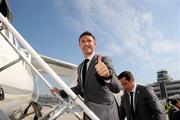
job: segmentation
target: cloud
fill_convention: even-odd
[[[157,41],[153,41],[152,45],[152,49],[154,52],[161,53],[169,53],[175,51],[180,51],[179,44],[180,46],[180,42],[176,41],[168,40],[161,40]]]
[[[142,20],[144,21],[144,24],[151,25],[152,25],[153,21],[153,19],[152,15],[148,13],[144,13],[142,16]]]
[[[120,46],[117,44],[113,43],[109,43],[107,47],[103,49],[98,50],[100,55],[101,54],[102,54],[113,57],[120,57],[122,52],[124,51],[123,47],[122,46],[120,50]],[[107,50],[104,50],[105,49]]]
[[[170,69],[170,65],[172,61],[175,57],[180,56],[179,52],[180,50],[179,46],[180,42],[177,42],[177,40],[170,38],[166,38],[166,35],[162,32],[160,28],[156,22],[157,17],[161,17],[154,14],[152,10],[145,9],[139,10],[141,8],[145,7],[145,3],[143,7],[139,3],[138,6],[133,5],[133,2],[128,1],[124,0],[87,0],[83,1],[81,0],[77,0],[70,4],[66,3],[62,0],[56,0],[56,3],[62,3],[58,8],[63,10],[63,11],[60,10],[61,15],[64,10],[67,13],[62,16],[66,19],[66,23],[70,23],[70,26],[81,31],[84,29],[90,29],[93,33],[97,34],[98,42],[98,46],[100,46],[98,49],[99,52],[114,57],[114,59],[121,60],[122,63],[127,64],[132,67],[137,66],[136,68],[144,71],[148,71],[152,70],[152,72],[158,72],[154,70],[159,70],[166,67]],[[172,63],[179,65],[177,60]],[[178,56],[171,56],[172,53],[176,54]],[[177,71],[176,67],[173,71]],[[165,61],[161,63],[162,59]]]

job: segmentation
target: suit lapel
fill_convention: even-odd
[[[139,95],[140,90],[139,92],[139,86],[137,84],[136,88],[135,97],[135,103],[134,108],[135,106],[135,110],[136,112],[136,107]]]

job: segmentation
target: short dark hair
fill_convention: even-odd
[[[79,42],[80,42],[80,38],[85,35],[87,35],[91,36],[95,41],[96,39],[92,33],[88,31],[86,31],[82,33],[79,38]]]
[[[119,80],[124,77],[126,78],[126,80],[130,81],[131,78],[134,78],[131,72],[129,71],[124,71],[118,75],[118,78]]]
[[[178,99],[173,99],[172,101],[171,99],[171,104],[173,105],[177,105],[175,104],[178,103]]]

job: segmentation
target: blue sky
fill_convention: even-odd
[[[85,31],[91,31],[96,36],[97,42],[97,53],[99,54],[106,55],[111,57],[117,74],[125,70],[128,70],[132,72],[139,83],[146,84],[156,82],[157,74],[156,72],[162,69],[167,69],[171,78],[180,80],[180,25],[180,0],[8,0],[13,14],[13,24],[16,28],[26,39],[38,53],[51,57],[76,64],[78,64],[83,60],[82,54],[79,48],[78,38],[81,33]]]

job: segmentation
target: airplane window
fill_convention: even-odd
[[[13,37],[12,41],[13,39],[13,43],[16,47],[16,43],[14,37]]]
[[[18,51],[20,48],[18,43],[15,37],[13,35],[13,44],[17,47]]]
[[[5,34],[9,39],[9,34],[8,30],[5,29]]]

